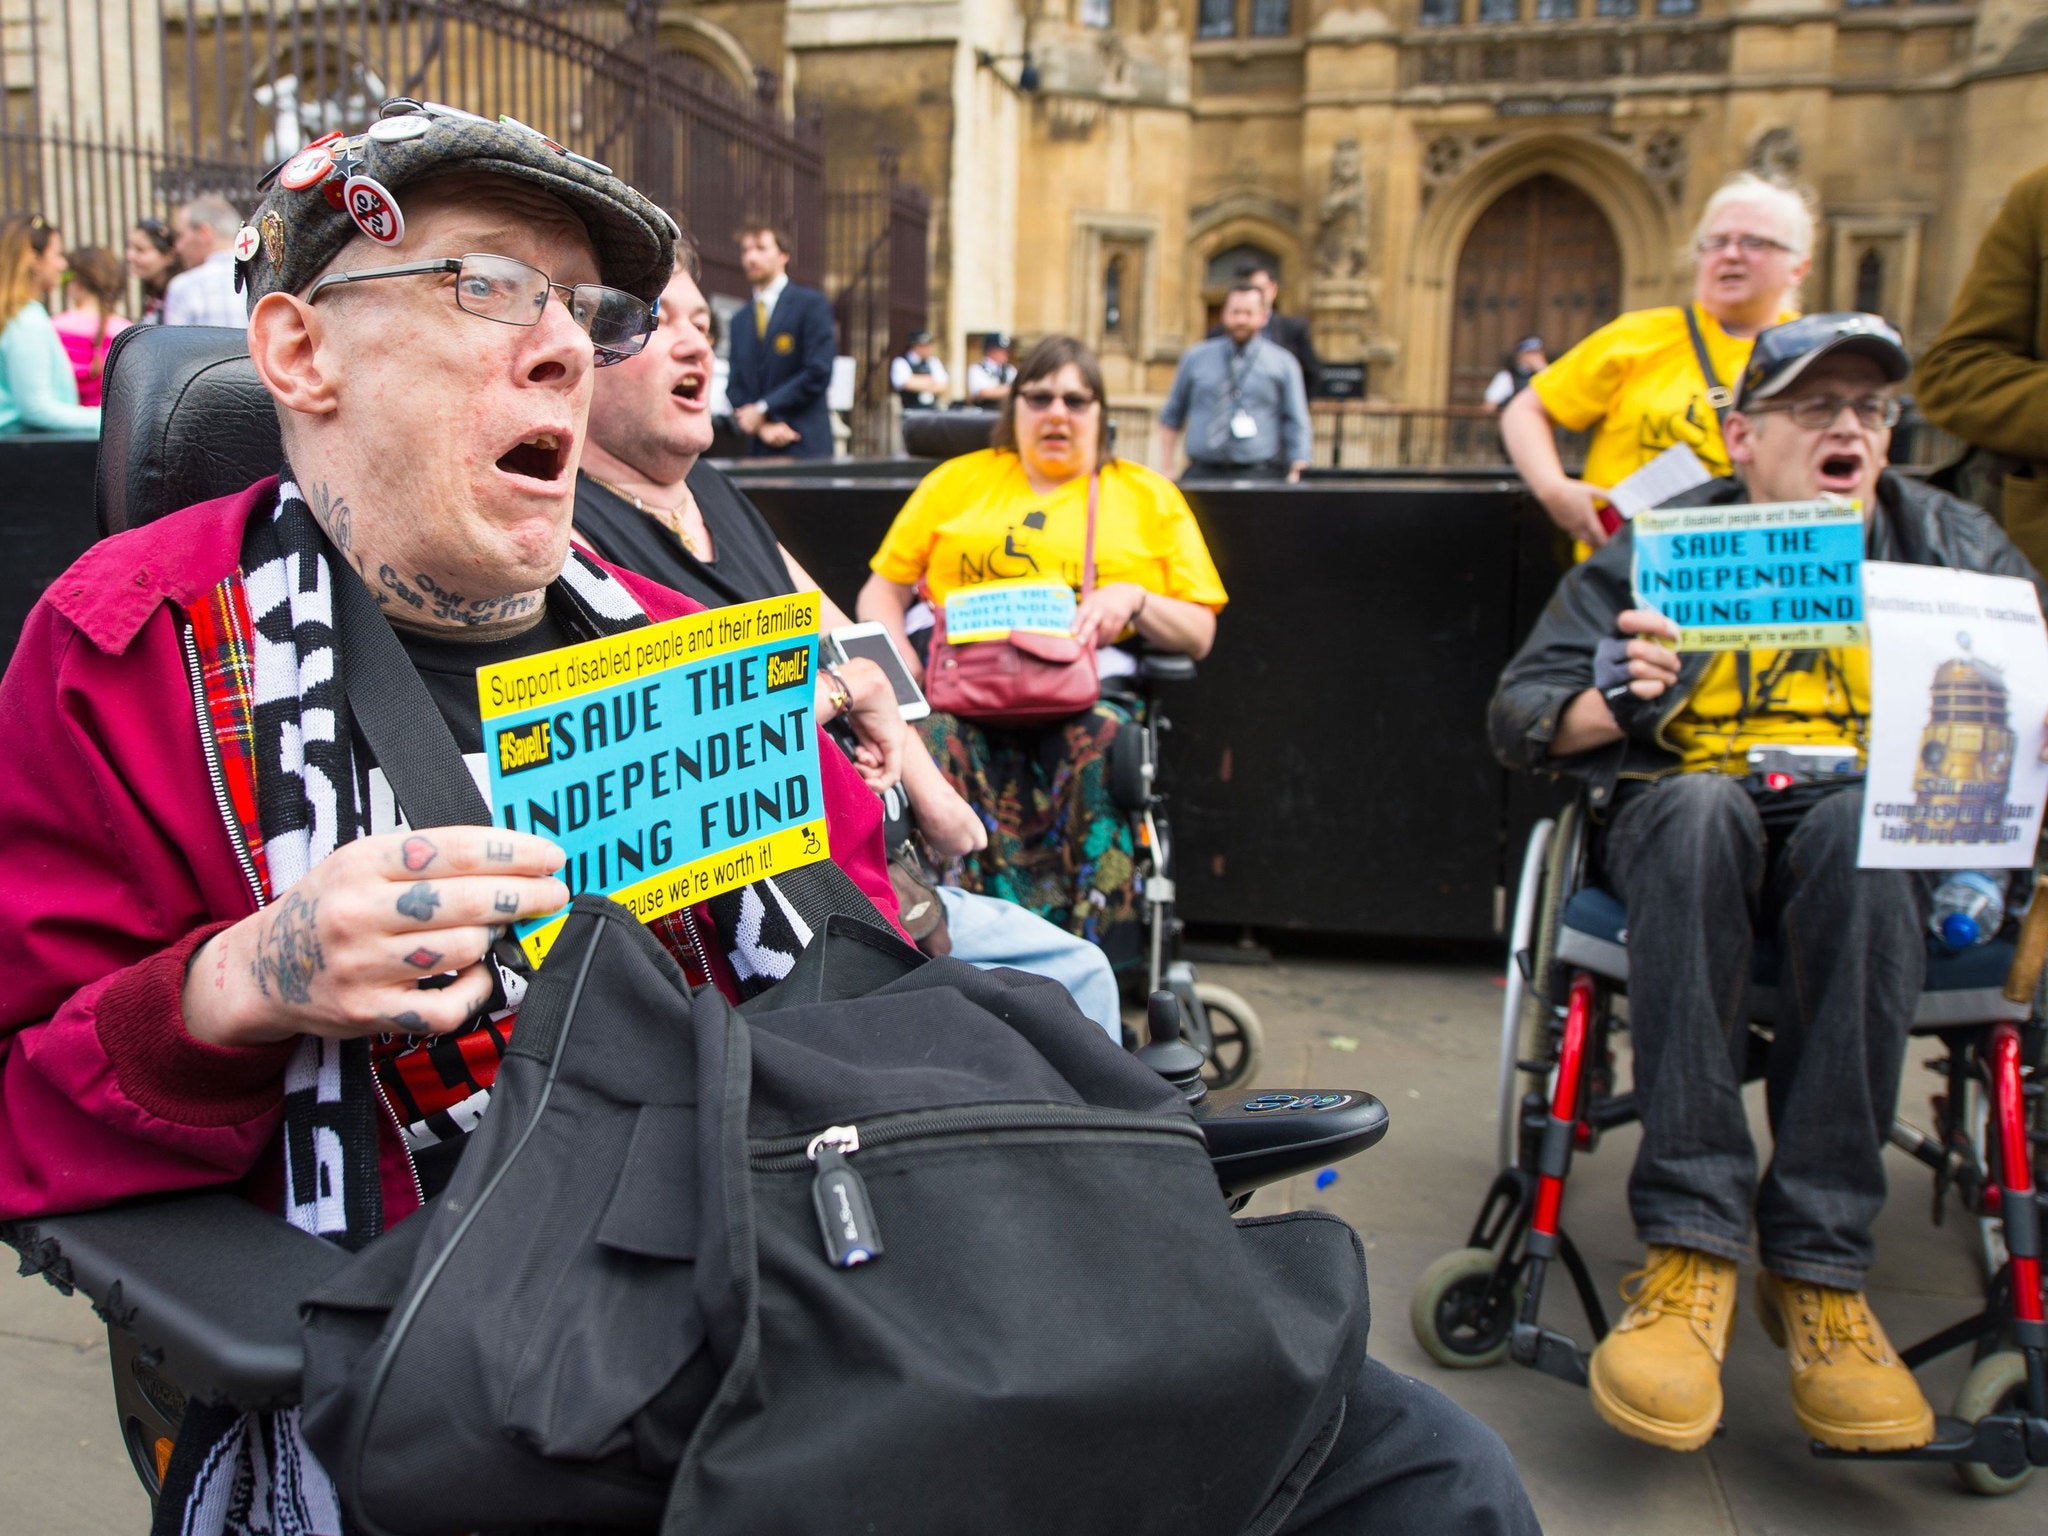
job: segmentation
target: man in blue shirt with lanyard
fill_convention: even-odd
[[[1235,284],[1226,297],[1221,318],[1223,334],[1195,345],[1182,358],[1160,418],[1161,464],[1172,465],[1185,428],[1188,464],[1182,480],[1258,478],[1282,478],[1295,483],[1310,459],[1312,439],[1301,366],[1289,352],[1261,336],[1268,312],[1263,290],[1248,280]]]

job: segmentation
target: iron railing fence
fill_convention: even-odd
[[[750,97],[660,47],[657,9],[641,0],[606,5],[584,0],[0,0],[0,211],[40,211],[64,228],[70,243],[119,246],[136,218],[168,215],[178,203],[200,192],[220,192],[247,209],[262,172],[322,132],[364,127],[389,95],[439,100],[490,116],[506,112],[607,165],[682,218],[701,244],[708,289],[744,294],[735,238],[743,223],[762,219],[792,231],[798,281],[818,282],[824,238],[822,133],[815,117],[786,121],[776,109],[772,79]]]
[[[898,178],[895,157],[884,154],[874,184],[833,189],[827,193],[827,290],[834,298],[840,354],[855,359],[855,399],[849,418],[849,451],[857,458],[887,457],[898,452],[896,417],[889,411],[889,360],[906,346],[910,335],[927,324],[929,204],[921,190]]]

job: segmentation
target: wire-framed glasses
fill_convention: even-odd
[[[599,284],[562,285],[538,269],[510,257],[474,252],[460,257],[329,273],[318,279],[306,293],[310,303],[328,288],[373,279],[454,272],[456,304],[471,315],[505,324],[528,327],[538,324],[551,292],[559,292],[572,318],[591,336],[598,367],[616,363],[643,350],[656,324],[656,310],[632,294]]]
[[[1746,414],[1779,413],[1789,415],[1796,426],[1809,431],[1820,431],[1832,426],[1844,408],[1852,411],[1863,428],[1872,432],[1895,426],[1902,414],[1901,402],[1891,396],[1874,394],[1852,397],[1823,394],[1798,397],[1790,400],[1765,400],[1745,407]]]

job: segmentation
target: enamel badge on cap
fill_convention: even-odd
[[[367,135],[371,140],[381,144],[397,143],[417,137],[425,133],[430,125],[430,120],[423,115],[408,114],[380,119],[368,126]]]
[[[276,208],[265,212],[260,221],[260,231],[263,250],[273,269],[281,268],[285,246],[285,233],[282,219]]]
[[[325,177],[333,167],[333,158],[325,146],[312,146],[302,150],[286,162],[279,174],[280,185],[286,190],[297,191],[313,186]]]
[[[375,178],[360,173],[349,177],[343,189],[344,207],[350,218],[365,235],[380,245],[393,246],[402,240],[404,233],[404,219],[394,196]]]
[[[260,237],[257,229],[253,225],[244,224],[238,231],[232,246],[233,257],[238,263],[252,260],[260,246]]]

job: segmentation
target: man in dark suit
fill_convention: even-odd
[[[830,303],[820,291],[791,283],[786,275],[791,256],[790,244],[773,226],[755,225],[740,233],[741,265],[754,290],[750,307],[733,316],[727,392],[739,430],[748,438],[752,455],[786,455],[797,458],[831,458],[835,450],[826,398],[836,349],[836,327]]]
[[[1267,339],[1294,355],[1301,367],[1306,394],[1312,399],[1317,395],[1320,380],[1321,362],[1314,348],[1306,321],[1298,317],[1280,314],[1277,306],[1279,287],[1272,271],[1264,266],[1247,263],[1237,268],[1236,281],[1254,283],[1265,295],[1269,319],[1261,334]],[[1219,323],[1208,332],[1211,338],[1225,334]]]

